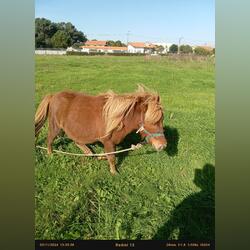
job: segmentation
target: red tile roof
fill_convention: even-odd
[[[156,46],[152,44],[148,44],[143,42],[132,42],[128,44],[136,48],[155,48]]]
[[[81,46],[81,48],[95,49],[110,50],[123,50],[123,51],[127,50],[127,47],[122,47],[108,46]]]
[[[92,46],[90,45],[95,46],[105,46],[107,42],[108,41],[100,41],[102,40],[94,41],[89,41],[89,40],[84,44],[87,46]]]

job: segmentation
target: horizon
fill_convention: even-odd
[[[187,1],[183,0],[157,0],[152,6],[148,0],[140,1],[136,1],[128,0],[124,3],[117,4],[115,0],[109,0],[108,3],[93,3],[76,0],[70,1],[60,0],[36,0],[35,5],[35,18],[46,18],[53,22],[71,22],[76,28],[84,33],[88,40],[119,40],[124,43],[131,42],[170,43],[178,44],[181,37],[181,44],[208,46],[215,47],[215,11],[214,0],[191,0]]]

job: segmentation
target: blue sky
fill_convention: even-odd
[[[111,40],[116,40],[127,41],[127,34],[129,30],[129,41],[169,42],[174,43],[178,43],[178,38],[183,37],[182,43],[201,45],[207,44],[214,45],[215,41],[215,0],[126,0],[124,1],[112,0],[36,0],[35,5],[35,17],[44,17],[55,22],[71,22],[79,30],[85,33],[88,39]]]

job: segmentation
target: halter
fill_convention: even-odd
[[[148,131],[144,128],[143,123],[138,130],[135,132],[138,133],[142,131],[146,134],[145,140],[148,142],[149,142],[149,139],[155,137],[160,137],[165,135],[163,134],[165,133],[161,132],[152,133]]]

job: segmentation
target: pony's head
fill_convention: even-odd
[[[163,121],[164,117],[163,113],[163,109],[160,102],[160,98],[158,94],[153,94],[145,93],[144,91],[144,95],[141,96],[141,102],[140,106],[141,110],[141,118],[139,124],[139,128],[136,133],[140,133],[141,137],[144,138],[149,143],[158,151],[163,150],[167,145],[167,141],[164,134],[163,127]]]
[[[163,111],[162,107],[160,103],[160,98],[158,94],[151,91],[145,91],[144,87],[139,86],[138,90],[134,93],[120,95],[116,94],[112,91],[105,94],[106,98],[107,99],[103,109],[103,114],[106,126],[106,136],[114,132],[112,131],[119,131],[123,129],[127,121],[135,127],[140,134],[142,138],[152,145],[156,150],[161,150],[165,148],[167,144],[167,142],[163,132]]]

